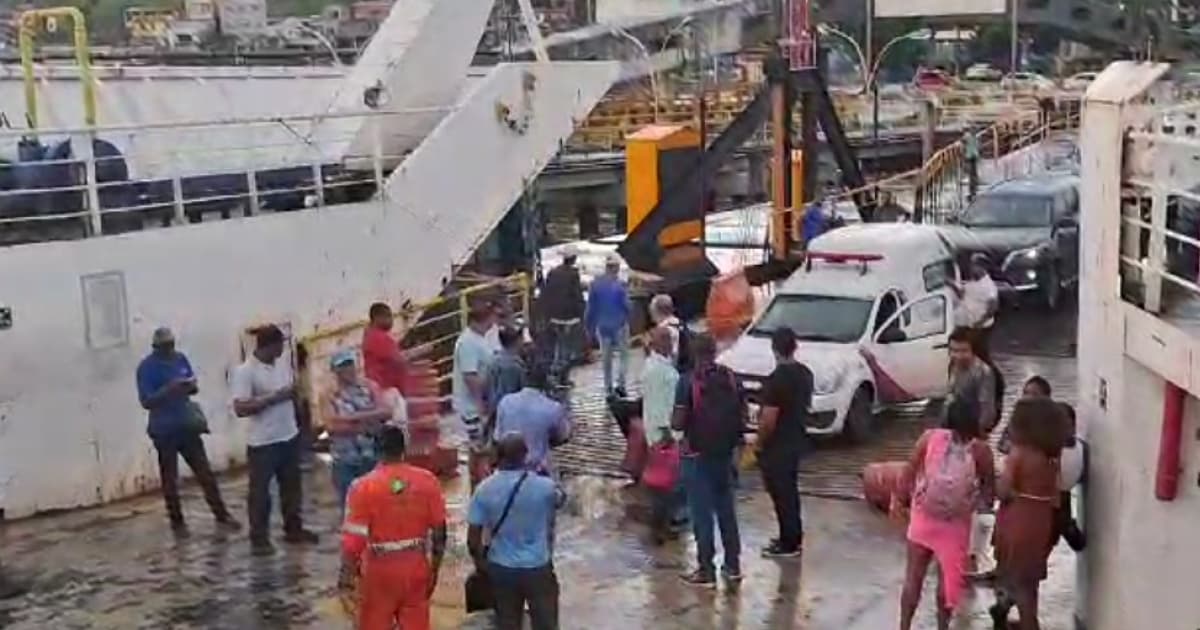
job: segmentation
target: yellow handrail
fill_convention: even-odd
[[[469,286],[456,292],[435,297],[427,302],[415,305],[408,304],[400,308],[398,312],[406,316],[414,316],[453,300],[460,300],[460,308],[471,295],[485,291],[515,286],[521,294],[524,313],[528,322],[530,298],[528,294],[530,290],[530,281],[526,274],[518,273],[509,276]],[[298,339],[299,343],[307,345],[322,341],[339,337],[365,327],[369,322],[363,319],[327,328],[321,328]],[[465,321],[466,314],[462,313],[458,315]]]
[[[20,15],[19,32],[19,42],[21,62],[24,80],[24,91],[27,121],[30,129],[36,129],[38,125],[38,115],[36,85],[33,67],[33,36],[39,29],[39,20],[50,18],[68,18],[72,20],[74,45],[75,54],[83,90],[85,124],[90,127],[96,125],[96,99],[90,57],[90,48],[85,18],[82,12],[74,7],[58,7],[25,11]]]

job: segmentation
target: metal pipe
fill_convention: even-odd
[[[59,7],[24,11],[20,16],[19,37],[20,54],[24,81],[24,89],[27,121],[30,129],[36,129],[38,125],[37,98],[33,66],[33,36],[39,29],[38,20],[49,18],[69,18],[73,24],[73,37],[76,60],[79,69],[83,92],[85,126],[94,127],[96,123],[96,108],[95,89],[90,60],[90,49],[85,18],[82,12],[74,7]]]
[[[647,48],[639,39],[623,28],[612,26],[609,30],[611,34],[618,36],[632,43],[645,60],[646,69],[648,73],[653,94],[654,114],[654,122],[658,124],[660,108],[659,99],[658,79],[653,58]]]
[[[1181,455],[1184,413],[1187,394],[1185,390],[1167,380],[1164,387],[1163,416],[1156,476],[1155,497],[1161,501],[1172,501],[1177,497],[1181,472]]]

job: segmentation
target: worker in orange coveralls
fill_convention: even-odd
[[[379,437],[380,463],[373,471],[355,481],[349,490],[342,540],[342,565],[338,587],[344,594],[358,586],[358,630],[428,630],[430,626],[430,600],[436,586],[447,539],[445,499],[436,478],[428,471],[403,463],[405,440],[403,429],[386,424]]]

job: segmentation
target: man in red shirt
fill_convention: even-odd
[[[359,602],[356,628],[360,630],[390,630],[397,626],[404,630],[430,630],[430,600],[436,587],[447,540],[445,499],[438,481],[431,473],[403,462],[405,447],[404,431],[398,427],[387,425],[381,430],[379,445],[382,461],[373,471],[355,481],[349,492],[342,532],[342,565],[338,588],[345,593],[356,586]]]
[[[383,389],[396,388],[404,397],[413,394],[406,390],[409,362],[421,358],[429,352],[429,346],[420,346],[407,350],[402,350],[398,341],[390,334],[394,324],[394,316],[389,306],[383,303],[375,303],[370,307],[369,314],[370,321],[364,333],[362,345],[365,375]]]

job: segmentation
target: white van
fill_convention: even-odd
[[[875,412],[886,405],[943,396],[947,385],[948,340],[953,324],[953,299],[947,285],[958,277],[952,250],[933,226],[892,223],[849,226],[822,235],[811,242],[809,260],[782,284],[740,338],[717,359],[738,374],[754,404],[765,379],[775,367],[769,336],[779,326],[790,326],[800,339],[796,357],[814,373],[814,396],[807,430],[812,434],[845,434],[859,442],[873,434]]]

